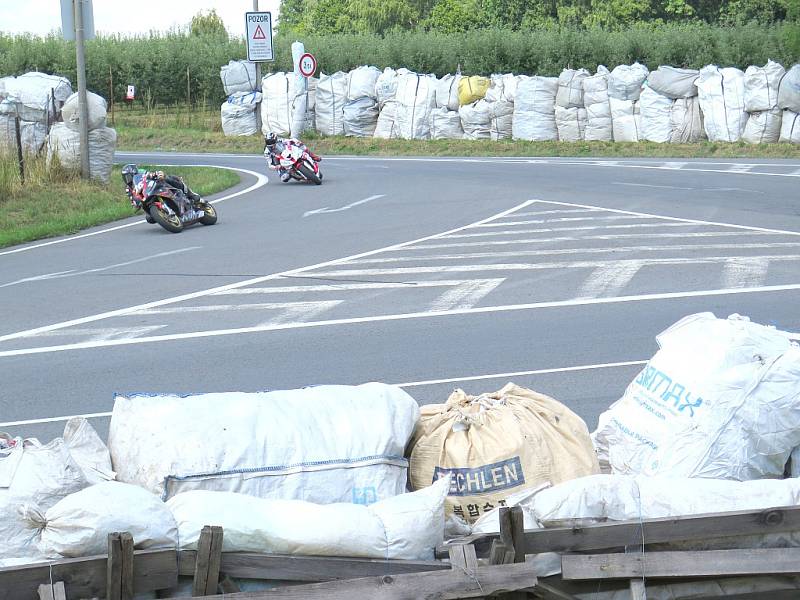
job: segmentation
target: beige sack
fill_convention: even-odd
[[[446,505],[447,514],[456,514],[470,522],[499,505],[504,505],[506,498],[513,493],[548,482],[555,484],[579,477],[599,473],[598,463],[585,422],[560,402],[542,394],[510,383],[499,391],[474,397],[456,389],[445,404],[423,406],[410,446],[410,471],[412,488],[417,491],[449,473],[453,475]]]

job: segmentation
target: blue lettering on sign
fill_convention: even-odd
[[[352,504],[369,505],[378,501],[377,494],[377,490],[373,485],[368,487],[354,487],[352,490]]]
[[[524,484],[525,480],[519,455],[510,459],[474,468],[450,468],[434,467],[433,482],[450,474],[451,476],[450,489],[448,495],[453,496],[468,496],[508,489]]]

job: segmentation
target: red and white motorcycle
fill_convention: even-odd
[[[319,164],[311,155],[303,145],[299,145],[291,140],[286,140],[282,142],[283,149],[279,147],[278,160],[281,168],[285,169],[291,178],[301,181],[308,181],[312,182],[316,185],[321,185],[323,176],[319,168]]]

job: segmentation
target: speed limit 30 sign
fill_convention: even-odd
[[[307,78],[313,76],[317,69],[317,62],[314,56],[309,53],[305,53],[300,57],[299,64],[299,70],[302,75]]]

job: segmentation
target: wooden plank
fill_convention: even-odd
[[[641,543],[643,536],[646,543],[659,543],[675,541],[764,534],[791,531],[800,531],[800,507],[783,507],[765,510],[716,513],[692,516],[629,521],[581,526],[532,530],[525,533],[527,555],[543,552],[563,552],[612,548]]]
[[[562,576],[564,580],[589,579],[640,578],[645,576],[649,579],[666,578],[718,577],[748,575],[791,575],[800,574],[800,548],[789,548],[651,552],[640,554],[612,554],[566,555],[562,556]]]
[[[223,534],[221,526],[204,526],[201,531],[198,546],[194,575],[192,596],[195,597],[216,594],[218,585],[221,562],[221,555]]]
[[[39,600],[38,585],[49,584],[51,580],[64,583],[67,597],[71,599],[80,598],[104,597],[106,593],[107,577],[107,555],[82,558],[66,559],[44,563],[0,568],[0,600]],[[177,586],[176,550],[144,550],[134,552],[134,593],[141,593],[170,588]]]
[[[239,587],[236,583],[231,577],[226,574],[220,574],[221,580],[219,586],[220,591],[224,594],[236,593],[241,591]]]
[[[253,553],[226,553],[222,554],[221,571],[230,577],[256,579],[272,579],[286,581],[315,582],[420,572],[450,569],[450,565],[439,561],[413,561],[301,556]],[[197,551],[179,551],[179,571],[181,575],[190,576],[194,575]]]
[[[522,508],[519,506],[510,507],[510,519],[511,533],[515,555],[514,560],[515,563],[521,563],[525,562],[525,554],[524,519]]]
[[[106,584],[106,600],[122,600],[122,565],[123,561],[122,550],[122,545],[119,532],[108,533],[107,583]]]
[[[543,583],[538,581],[536,587],[531,590],[526,590],[536,598],[543,600],[579,600],[576,596],[563,591],[552,585]]]
[[[66,596],[65,587],[63,582],[58,582],[51,584],[41,584],[38,589],[39,600],[66,600]]]
[[[477,558],[474,546],[470,545],[455,545],[450,550],[450,562],[453,569],[459,569],[468,575],[473,576],[478,566]],[[482,595],[479,600],[483,598]]]
[[[510,562],[519,564],[525,562],[525,543],[522,507],[516,506],[514,507],[501,507],[499,511],[500,539],[502,546],[506,552],[502,563]],[[526,600],[527,594],[523,591],[512,591],[502,595],[499,600]],[[499,560],[498,551],[494,551],[495,557]]]
[[[535,587],[538,580],[529,567],[523,563],[497,566],[479,566],[472,577],[456,569],[412,574],[388,575],[358,579],[331,581],[323,583],[285,587],[259,592],[247,592],[224,595],[225,600],[349,600],[364,598],[372,600],[433,600],[474,598]],[[210,597],[205,600],[223,600],[223,595]]]
[[[120,592],[120,596],[122,600],[133,600],[134,594],[134,542],[132,536],[129,532],[123,532],[119,534],[122,563],[121,567]]]
[[[67,600],[65,587],[63,582],[57,582],[52,585],[53,593],[53,600]]]

